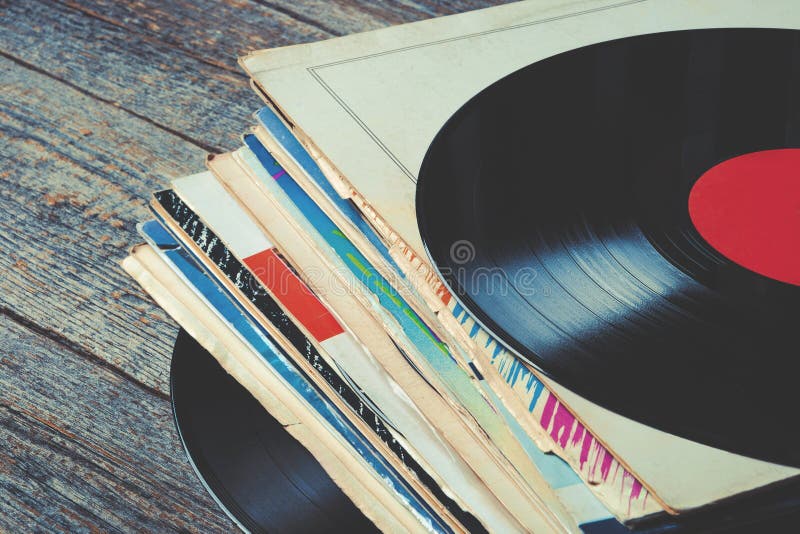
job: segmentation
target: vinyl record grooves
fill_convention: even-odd
[[[773,29],[716,29],[683,31],[632,37],[574,50],[528,66],[487,88],[458,111],[435,138],[422,165],[417,192],[417,214],[423,239],[433,261],[456,297],[506,345],[557,381],[595,403],[659,429],[712,446],[766,460],[800,467],[800,426],[797,421],[800,332],[800,116],[800,31]]]
[[[174,347],[171,374],[171,394],[175,419],[181,439],[197,474],[224,510],[247,532],[374,532],[375,528],[340,490],[309,452],[298,443],[251,395],[220,367],[216,360],[182,329]]]

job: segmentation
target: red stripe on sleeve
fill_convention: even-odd
[[[305,327],[314,339],[320,342],[340,334],[344,331],[339,323],[312,292],[284,262],[273,249],[267,249],[244,259],[244,262],[264,285],[296,320]]]

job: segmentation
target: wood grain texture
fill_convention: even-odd
[[[147,119],[163,129],[180,135],[197,145],[213,151],[235,146],[244,127],[251,122],[250,116],[259,103],[243,76],[184,54],[178,54],[174,47],[55,2],[44,0],[27,0],[12,4],[0,21],[2,25],[0,48],[24,65],[40,69],[56,79],[65,81],[90,95]]]
[[[295,44],[501,3],[497,1],[369,0],[222,0],[56,0],[0,0],[0,236],[0,442],[0,531],[230,531],[234,527],[206,495],[183,456],[168,412],[168,363],[176,327],[117,265],[136,241],[135,224],[148,218],[149,191],[165,186],[171,178],[202,169],[205,152],[234,148],[260,103],[235,63],[237,56],[254,49]]]
[[[177,0],[167,3],[157,0],[140,0],[135,3],[112,0],[60,0],[63,4],[92,17],[104,20],[129,32],[135,32],[143,38],[169,45],[179,53],[197,58],[211,64],[223,66],[239,75],[243,75],[237,64],[237,57],[250,50],[290,45],[329,38],[331,34],[313,24],[306,23],[287,15],[280,9],[273,9],[262,3],[256,2],[201,0]],[[208,24],[209,20],[224,21],[224,25]]]
[[[7,310],[36,325],[44,333],[81,352],[105,361],[161,394],[167,393],[170,343],[176,331],[161,310],[154,306],[118,266],[131,243],[138,241],[134,224],[149,217],[146,191],[163,186],[168,177],[188,173],[202,164],[203,151],[110,105],[102,104],[49,78],[32,72],[0,57],[0,108],[2,141],[0,155],[6,164],[0,174],[4,209],[0,210],[0,232],[4,236],[0,258],[0,303]]]
[[[0,530],[13,532],[21,518],[43,530],[79,531],[94,528],[104,531],[135,527],[143,531],[192,529],[202,531],[225,529],[229,524],[211,499],[203,493],[187,462],[183,461],[181,446],[173,429],[169,401],[155,396],[116,374],[91,362],[5,317],[0,317],[0,327],[6,335],[0,340],[0,378],[4,387],[0,391],[0,442],[0,502],[14,507],[23,518],[0,513]]]
[[[438,16],[442,16],[508,3],[508,1],[474,0],[401,0],[390,1],[358,0],[304,0],[300,2],[286,2],[279,0],[258,0],[263,4],[290,14],[294,17],[315,22],[336,35],[340,35],[381,28],[386,26],[416,21]]]

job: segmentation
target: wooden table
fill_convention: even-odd
[[[151,191],[165,186],[171,178],[202,170],[205,153],[234,149],[260,104],[236,63],[236,57],[250,50],[310,41],[501,3],[497,0],[444,1],[310,0],[283,2],[276,0],[136,0],[0,0],[0,133],[2,208],[0,212],[0,329],[0,531],[230,531],[235,527],[205,492],[186,460],[171,419],[168,388],[170,354],[177,327],[117,265],[137,238],[135,224],[148,218],[147,200]]]

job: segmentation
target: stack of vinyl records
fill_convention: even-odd
[[[173,360],[173,400],[181,436],[200,475],[228,513],[246,530],[441,532],[659,532],[779,529],[792,522],[800,507],[798,396],[800,320],[800,11],[794,1],[709,0],[583,1],[534,0],[314,43],[250,53],[239,61],[265,103],[235,151],[208,156],[206,171],[178,179],[152,197],[153,220],[139,226],[144,243],[135,247],[122,265],[183,328]]]

